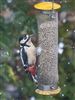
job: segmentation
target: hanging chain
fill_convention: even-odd
[[[52,0],[52,11],[54,11],[54,0]]]
[[[54,6],[54,0],[52,0],[52,11],[49,13],[51,13],[50,16],[51,19],[55,19],[55,15]]]

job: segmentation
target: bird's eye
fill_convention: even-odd
[[[24,39],[27,39],[26,35],[25,37],[24,35]]]
[[[23,38],[26,39],[26,37]]]

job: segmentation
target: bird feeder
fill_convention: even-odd
[[[54,95],[59,93],[61,89],[60,88],[59,86],[58,88],[58,79],[59,81],[58,72],[58,13],[59,12],[55,11],[61,7],[59,4],[52,2],[46,2],[48,1],[44,2],[45,1],[38,3],[34,5],[34,8],[39,9],[37,10],[41,11],[41,13],[37,14],[36,18],[37,16],[38,28],[38,45],[41,49],[41,53],[38,58],[37,76],[38,78],[38,86],[36,90],[34,91],[37,93],[43,95]],[[42,12],[47,12],[49,13],[43,14]]]

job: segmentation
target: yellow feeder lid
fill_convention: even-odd
[[[36,89],[35,92],[41,95],[55,95],[59,93],[60,93],[61,89],[59,86],[56,90],[51,90],[47,91]]]
[[[54,9],[55,10],[61,8],[61,5],[57,3],[51,2],[41,2],[36,4],[35,3],[34,8],[41,10],[50,10]]]

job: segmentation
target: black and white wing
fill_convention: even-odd
[[[27,54],[24,49],[25,48],[21,48],[20,53],[20,55],[23,67],[26,69],[28,66],[28,59]]]

